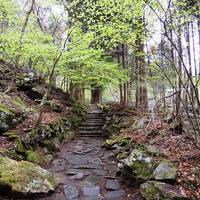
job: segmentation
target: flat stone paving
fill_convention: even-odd
[[[104,139],[98,138],[83,137],[85,138],[77,138],[69,143],[65,144],[52,163],[48,170],[52,172],[57,178],[59,183],[59,187],[54,194],[45,198],[41,198],[44,200],[99,200],[103,199],[110,200],[115,199],[119,200],[134,199],[138,199],[135,196],[136,192],[133,192],[133,189],[125,186],[121,184],[116,176],[117,168],[117,163],[113,157],[111,152],[107,151],[101,147]]]

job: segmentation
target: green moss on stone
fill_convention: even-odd
[[[13,140],[20,139],[20,137],[16,132],[10,131],[6,131],[8,132],[3,133],[3,136],[8,137],[9,140]]]
[[[9,187],[10,188],[12,192],[16,192],[24,194],[27,193],[46,193],[55,188],[56,184],[54,177],[47,171],[43,169],[37,165],[26,161],[17,161],[4,157],[0,157],[0,184],[2,188],[5,187],[5,188]]]
[[[145,184],[141,185],[140,190],[140,192],[143,197],[148,200],[153,200],[157,199],[161,200],[163,199],[160,199],[160,193],[158,189],[157,189],[153,183],[152,181],[152,184],[150,184],[147,182],[148,183],[143,183]]]
[[[53,141],[49,140],[43,140],[45,141],[41,141],[41,145],[46,147],[48,150],[48,151],[53,152],[57,151],[57,148]]]
[[[43,164],[44,162],[44,161],[41,155],[38,153],[34,151],[30,150],[29,149],[26,153],[27,155],[26,159],[31,162],[39,164]]]
[[[24,145],[21,141],[17,141],[16,148],[16,152],[19,153],[24,154],[22,155],[26,154],[26,149]]]
[[[25,158],[23,155],[19,154],[13,149],[9,150],[8,148],[6,152],[5,150],[5,155],[9,157],[10,158],[17,160],[24,160]]]
[[[111,139],[107,139],[104,144],[105,148],[109,149],[113,147],[111,146],[113,146],[118,143],[118,142],[117,138],[113,138]]]
[[[2,111],[8,114],[13,115],[15,114],[10,108],[1,103],[0,104],[0,111]]]
[[[130,138],[126,137],[124,137],[120,139],[120,146],[122,146],[122,147],[127,145],[131,143],[132,142]]]
[[[121,160],[127,157],[128,155],[128,153],[124,151],[125,152],[119,152],[121,153],[117,154],[117,159],[120,160]]]
[[[149,169],[149,164],[145,162],[138,160],[136,161],[134,161],[130,167],[131,167],[133,171],[137,174],[137,176],[146,180],[150,179],[152,175],[151,173],[153,172]]]
[[[26,109],[26,106],[22,99],[18,96],[14,99],[14,101],[15,105],[23,109]]]
[[[65,135],[65,139],[68,141],[73,139],[75,136],[75,132],[73,131],[67,131]]]

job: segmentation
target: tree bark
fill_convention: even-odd
[[[145,61],[144,48],[144,44],[142,36],[144,35],[144,31],[143,22],[142,18],[139,19],[139,24],[143,26],[142,30],[138,31],[136,43],[137,48],[136,53],[136,108],[142,110],[140,111],[144,112],[148,109],[147,92],[146,74]]]
[[[102,88],[103,87],[99,86],[92,84],[91,87],[92,87],[91,92],[91,104],[95,104],[103,102],[102,101]]]

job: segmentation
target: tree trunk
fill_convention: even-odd
[[[82,103],[85,101],[84,89],[84,85],[81,83],[77,83],[75,84],[71,83],[70,86],[70,95],[72,96],[78,101]]]
[[[93,84],[92,86],[91,84],[92,89],[91,90],[91,104],[94,104],[101,103],[102,99],[102,87],[101,86],[97,86]]]
[[[124,99],[123,97],[123,102],[122,103],[124,107],[127,105],[127,83],[123,83],[123,95]],[[123,69],[126,69],[126,59],[125,55],[127,55],[125,53],[126,49],[124,44],[122,44],[122,61]]]
[[[144,35],[144,31],[143,28],[141,29],[137,35],[136,46],[137,46],[136,55],[136,94],[136,108],[142,111],[142,112],[146,111],[148,107],[147,94],[146,74],[145,63],[144,48],[144,44],[142,36]],[[143,27],[143,21],[141,17],[139,20],[139,25],[140,23]]]

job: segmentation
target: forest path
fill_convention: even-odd
[[[56,157],[53,161],[51,165],[48,169],[50,171],[58,178],[59,186],[55,193],[51,196],[41,199],[44,200],[98,200],[102,199],[111,200],[116,199],[120,200],[131,199],[133,200],[134,198],[130,193],[130,189],[132,194],[134,189],[122,185],[116,176],[117,170],[117,162],[113,156],[112,152],[105,150],[102,146],[104,139],[100,137],[94,137],[96,136],[100,136],[101,132],[91,128],[97,126],[100,122],[98,129],[101,129],[100,124],[102,124],[101,117],[102,112],[95,108],[97,107],[91,106],[88,112],[88,117],[86,121],[80,130],[80,136],[74,140],[64,145],[63,146],[60,152],[58,152]]]
[[[57,155],[57,157],[52,163],[48,170],[52,172],[58,178],[59,182],[59,187],[53,195],[42,199],[49,200],[63,200],[74,199],[87,200],[110,199],[116,199],[121,200],[126,199],[127,193],[123,186],[119,182],[115,176],[117,171],[117,163],[112,157],[111,153],[101,148],[103,140],[99,138],[93,138],[85,137],[83,138],[78,138],[70,143],[66,144],[61,151]]]

